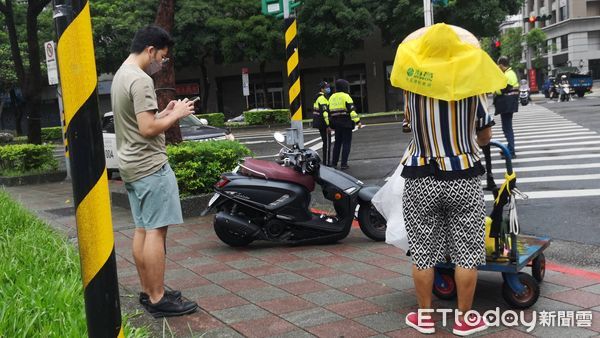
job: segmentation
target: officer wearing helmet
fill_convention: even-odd
[[[329,97],[329,110],[328,115],[325,119],[327,124],[331,126],[335,131],[335,135],[336,139],[334,144],[331,165],[336,168],[341,153],[341,170],[349,169],[348,163],[348,159],[350,151],[352,139],[352,131],[356,125],[361,128],[360,118],[355,110],[353,101],[349,94],[349,82],[343,79],[337,79],[335,85],[336,92]]]
[[[331,130],[328,125],[328,121],[326,119],[328,111],[328,107],[329,103],[327,99],[331,91],[329,83],[322,81],[319,84],[319,91],[313,106],[313,119],[312,126],[319,130],[323,145],[323,164],[329,166],[331,146]]]

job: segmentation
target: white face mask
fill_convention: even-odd
[[[153,59],[147,68],[146,73],[150,76],[154,75],[156,73],[162,69],[162,64],[154,59]]]

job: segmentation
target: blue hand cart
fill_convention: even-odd
[[[494,204],[492,212],[486,219],[486,244],[487,260],[486,265],[479,266],[477,270],[501,272],[503,278],[502,295],[505,301],[514,308],[525,309],[535,304],[540,294],[539,284],[543,281],[545,273],[545,258],[543,252],[550,244],[551,238],[521,235],[507,226],[508,222],[504,218],[504,207],[512,202],[513,207],[516,190],[516,176],[513,170],[509,150],[499,142],[491,141],[490,145],[500,148],[506,160],[506,168],[505,181],[500,188],[494,191]],[[452,299],[456,297],[456,285],[454,279],[454,264],[449,262],[436,264],[433,292],[440,299]],[[531,266],[531,275],[520,271],[527,266]],[[514,210],[508,210],[509,216]]]

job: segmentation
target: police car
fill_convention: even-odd
[[[179,120],[179,122],[182,138],[185,141],[229,140],[234,140],[234,136],[228,130],[211,126],[209,126],[206,119],[200,119],[192,114]],[[110,179],[113,172],[118,172],[118,161],[113,112],[104,113],[102,124],[105,157],[108,176]]]

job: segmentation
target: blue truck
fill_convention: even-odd
[[[578,97],[583,97],[587,92],[591,91],[593,84],[593,79],[591,73],[583,74],[580,73],[578,67],[562,67],[556,68],[552,71],[552,76],[547,79],[542,86],[542,91],[546,98],[549,98],[551,94],[550,89],[554,80],[559,82],[562,75],[566,75],[572,90],[572,92],[576,93]]]

